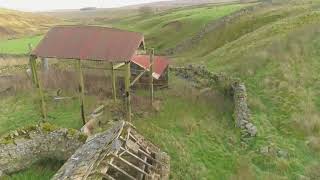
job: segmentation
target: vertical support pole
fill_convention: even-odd
[[[39,76],[38,76],[36,68],[36,61],[37,57],[35,56],[30,56],[30,60],[29,60],[32,73],[33,80],[36,87],[38,89],[41,100],[41,111],[42,117],[46,122],[47,118],[46,105],[45,103],[44,96],[43,92],[42,87]]]
[[[153,76],[153,68],[154,64],[153,66],[154,60],[154,49],[151,49],[150,54],[150,73],[149,75],[150,79],[149,84],[150,82],[150,93],[151,101],[151,105],[153,105],[154,97],[154,91]]]
[[[111,71],[112,85],[112,89],[114,101],[118,100],[117,99],[116,88],[116,77],[115,72],[112,61],[111,63]]]
[[[32,68],[33,68],[32,63],[32,59],[31,55],[30,56],[29,61],[29,66],[31,74],[30,77],[31,75],[31,79],[34,86],[36,87],[36,83],[37,85],[35,78],[34,74],[35,75],[33,72],[34,72]],[[30,42],[28,45],[29,50],[29,54],[32,54],[31,53],[32,51],[32,45]]]
[[[128,122],[131,122],[131,103],[130,86],[130,80],[131,74],[130,67],[130,63],[131,62],[127,61],[125,67],[126,65],[125,70],[126,68],[125,73],[125,89],[126,97],[127,119]]]
[[[84,81],[82,69],[81,61],[79,58],[78,63],[79,79],[79,88],[80,94],[79,98],[80,100],[81,116],[83,123],[84,126],[86,123],[85,115],[84,104],[84,95],[85,97],[84,90]]]
[[[42,67],[45,73],[46,72],[49,70],[49,65],[48,58],[41,58],[42,63]]]

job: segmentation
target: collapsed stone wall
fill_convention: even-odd
[[[182,78],[190,82],[194,83],[195,86],[199,87],[203,86],[208,87],[213,87],[217,88],[225,93],[230,95],[233,99],[234,105],[234,117],[236,126],[241,129],[242,138],[253,137],[257,135],[257,128],[252,124],[250,111],[247,104],[247,93],[246,89],[245,84],[236,78],[229,77],[223,74],[215,74],[207,70],[203,67],[190,65],[187,67],[171,68],[171,72],[174,72],[177,76]]]
[[[170,167],[170,157],[164,152],[147,140],[135,130],[133,126],[129,123],[124,121],[114,122],[111,128],[105,131],[89,137],[86,143],[77,150],[60,169],[51,180],[58,180],[62,179],[66,180],[81,179],[95,180],[104,179],[135,179],[130,177],[137,177],[133,174],[139,175],[137,179],[161,180],[165,180],[169,179]],[[128,176],[120,176],[126,174]]]
[[[23,170],[27,168],[31,165],[41,160],[46,159],[67,160],[79,147],[85,143],[87,137],[80,132],[76,130],[54,127],[56,126],[46,123],[35,126],[31,126],[23,129],[19,129],[11,132],[7,135],[0,139],[0,178],[6,174],[11,174]]]

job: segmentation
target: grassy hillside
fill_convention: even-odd
[[[234,5],[216,6],[209,6],[194,8],[182,8],[178,10],[172,10],[158,14],[157,16],[153,15],[141,15],[128,10],[126,12],[133,15],[132,17],[121,20],[115,21],[114,18],[124,17],[126,13],[124,13],[122,9],[117,13],[103,13],[103,11],[99,11],[95,13],[91,12],[88,12],[86,17],[79,16],[80,19],[74,19],[78,23],[87,23],[91,24],[112,26],[123,29],[127,29],[140,32],[145,32],[147,44],[151,44],[158,49],[166,49],[174,46],[187,37],[191,37],[206,24],[236,11],[244,7],[249,6],[249,4],[232,4]],[[31,43],[34,47],[38,44],[42,37],[42,35],[36,35],[38,36],[25,37],[9,40],[4,40],[0,41],[0,53],[9,54],[25,54],[29,51],[28,44]],[[132,22],[140,22],[136,24],[132,24]],[[91,17],[94,15],[98,17]],[[87,12],[81,12],[85,14]]]
[[[250,5],[251,4],[234,4],[230,5],[216,6],[211,5],[202,7],[194,8],[184,8],[173,10],[155,15],[144,15],[136,16],[112,23],[112,26],[125,29],[129,29],[135,31],[143,32],[146,37],[146,42],[153,47],[159,50],[166,49],[174,46],[186,38],[193,36],[197,32],[208,23],[216,20],[222,17],[230,14],[240,9]]]
[[[320,176],[317,170],[320,166],[320,126],[319,85],[320,53],[319,48],[320,38],[320,14],[318,1],[285,1],[272,4],[260,5],[227,22],[223,22],[213,30],[204,35],[187,49],[174,56],[174,64],[182,64],[193,63],[207,66],[211,70],[215,72],[224,72],[235,77],[241,78],[247,85],[249,93],[249,104],[252,111],[253,121],[258,127],[260,133],[256,140],[252,141],[247,148],[237,147],[236,143],[231,145],[232,149],[225,149],[215,154],[213,150],[206,152],[209,147],[200,147],[207,143],[217,142],[209,145],[215,149],[224,148],[228,138],[217,137],[212,139],[207,139],[196,132],[193,133],[200,138],[195,141],[191,140],[185,142],[179,138],[187,135],[185,134],[176,135],[181,123],[190,116],[175,117],[173,123],[168,116],[159,121],[157,115],[147,122],[139,122],[138,126],[163,147],[173,155],[173,164],[178,163],[172,169],[179,169],[173,173],[174,179],[192,179],[192,175],[201,172],[199,177],[212,177],[212,179],[299,179],[306,176],[317,180]],[[127,27],[145,32],[150,46],[156,47],[160,52],[180,41],[178,33],[187,34],[182,39],[188,38],[192,33],[184,29],[176,32],[172,29],[164,35],[158,36],[153,34],[160,34],[165,31],[158,25],[159,21],[152,21],[152,19],[162,19],[161,15],[135,23],[124,21]],[[188,157],[197,159],[202,163],[195,165],[202,168],[191,171],[190,169],[179,166]],[[152,131],[147,126],[152,122],[153,129],[157,129],[160,133]],[[154,22],[155,29],[150,30],[144,23],[148,22],[150,28]],[[222,129],[227,134],[234,132],[234,129]],[[172,145],[170,141],[166,141],[174,136],[176,144]],[[217,117],[217,119],[229,119],[225,114]],[[177,149],[188,152],[179,156]],[[278,154],[279,150],[288,154],[284,157]],[[176,19],[169,16],[165,20],[169,22]],[[195,153],[189,149],[199,145]],[[222,161],[228,161],[228,164],[221,164]],[[196,31],[200,31],[201,27],[197,26]],[[163,125],[167,121],[171,123]],[[211,122],[217,124],[222,122]]]
[[[242,79],[247,84],[249,104],[254,122],[258,129],[258,136],[247,144],[240,141],[240,132],[234,125],[232,114],[233,105],[229,99],[219,92],[210,92],[204,93],[185,82],[174,77],[170,77],[170,89],[157,92],[156,97],[162,101],[161,111],[153,113],[140,112],[134,116],[136,127],[148,138],[171,155],[171,179],[239,179],[243,180],[258,179],[319,179],[320,159],[320,75],[320,5],[318,1],[280,1],[280,3],[258,5],[226,22],[220,18],[249,5],[240,5],[214,6],[180,9],[151,16],[137,16],[115,22],[106,21],[104,25],[109,25],[144,32],[146,36],[148,46],[156,48],[157,52],[162,52],[199,33],[207,23],[220,22],[213,30],[204,34],[186,49],[179,53],[174,54],[173,64],[184,65],[190,63],[205,65],[213,72],[222,72]],[[10,97],[3,101],[3,109],[7,109],[6,113],[1,113],[0,119],[2,132],[34,122],[39,115],[31,113],[36,108],[30,96],[21,95],[18,99]],[[57,124],[64,123],[76,127],[80,124],[72,124],[72,117],[78,113],[78,107],[72,103],[66,105],[68,111],[59,106],[51,109],[54,123],[58,119]],[[7,104],[14,104],[27,115],[15,115],[9,119],[11,110]],[[19,177],[26,177],[34,175],[31,170],[15,175]],[[10,126],[11,122],[18,122]]]
[[[52,17],[46,16],[41,16],[30,13],[16,11],[4,9],[0,9],[0,39],[4,39],[24,36],[27,35],[31,36],[29,35],[37,34],[40,32],[42,32],[47,29],[54,24],[60,21]]]

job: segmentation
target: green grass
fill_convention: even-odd
[[[0,136],[5,135],[8,131],[27,126],[36,124],[41,122],[40,108],[40,104],[39,97],[35,91],[27,92],[19,92],[16,96],[11,96],[1,97],[0,106]],[[46,100],[48,111],[48,122],[62,127],[78,129],[82,128],[82,121],[80,117],[80,111],[79,100],[77,99],[60,102],[56,102],[51,99],[47,96]],[[61,166],[64,163],[53,160],[44,160],[36,164],[24,171],[12,175],[9,179],[18,180],[39,180],[50,179]],[[86,98],[86,105],[87,109],[92,110],[96,105],[96,98],[88,96]]]
[[[172,89],[166,91],[158,92],[155,97],[162,99],[162,110],[150,117],[136,120],[135,124],[140,131],[153,142],[158,145],[171,156],[171,179],[205,179],[209,177],[212,179],[228,179],[234,171],[234,167],[237,161],[237,157],[241,150],[237,131],[234,127],[231,116],[232,112],[232,106],[229,98],[224,98],[222,94],[216,93],[201,95],[196,98],[196,94],[200,92],[190,88],[190,86],[175,79],[175,84],[170,85]],[[222,142],[225,138],[225,143]]]
[[[166,13],[162,13],[161,15],[139,16],[135,16],[117,21],[117,23],[113,23],[112,26],[124,29],[128,29],[134,31],[142,32],[145,34],[147,43],[152,45],[155,49],[161,50],[173,47],[184,39],[193,35],[200,29],[206,25],[206,24],[229,14],[247,6],[246,4],[233,4],[235,5],[213,6],[194,8],[184,8],[174,11],[170,11]],[[4,40],[0,41],[0,53],[9,54],[27,54],[29,50],[28,44],[30,43],[35,47],[44,36],[34,36],[32,37],[22,38],[10,40]],[[132,22],[140,22],[136,24],[132,24]]]
[[[34,48],[38,43],[39,43],[43,36],[31,36],[33,37],[29,37],[18,39],[4,40],[0,41],[0,54],[28,54],[29,52],[29,44],[32,44]]]
[[[208,6],[196,8],[183,8],[173,11],[162,13],[158,15],[140,16],[136,16],[115,22],[111,26],[127,29],[144,33],[146,37],[146,43],[158,50],[166,49],[174,46],[186,38],[192,36],[202,28],[208,23],[213,21],[217,19],[230,14],[238,10],[247,6],[247,4],[233,4],[235,5],[215,6]]]
[[[207,66],[213,72],[224,72],[235,77],[240,77],[246,84],[248,91],[249,106],[252,112],[253,122],[258,127],[258,137],[246,144],[241,143],[239,138],[240,132],[234,125],[232,117],[232,104],[229,99],[217,92],[200,95],[199,90],[192,89],[191,85],[170,76],[170,89],[157,92],[156,97],[162,100],[162,110],[147,117],[135,116],[135,124],[140,132],[153,142],[158,145],[171,156],[171,179],[300,179],[302,175],[316,178],[320,161],[320,152],[307,145],[307,140],[311,137],[320,137],[320,86],[319,82],[320,62],[320,20],[319,5],[315,0],[312,5],[306,1],[296,4],[292,2],[283,4],[274,4],[242,15],[235,21],[220,27],[204,36],[193,48],[187,49],[173,58],[174,63],[179,64],[194,63]],[[113,26],[142,32],[146,34],[147,43],[161,51],[178,43],[199,31],[204,24],[235,11],[246,5],[229,5],[215,8],[210,6],[176,10],[152,16],[144,17],[137,16],[117,22]],[[0,108],[4,110],[0,114],[0,134],[14,128],[37,122],[39,116],[34,98],[21,94],[22,96],[1,98]],[[50,112],[51,120],[59,125],[70,127],[80,127],[81,120],[73,118],[78,115],[77,101],[64,104],[50,104]],[[17,175],[23,177],[33,177],[36,171],[30,170]],[[182,22],[180,31],[176,31],[176,26],[163,26],[171,22]],[[276,152],[279,148],[288,153],[288,157],[279,157]],[[260,152],[261,147],[270,147],[271,152],[266,155]]]
[[[59,161],[52,160],[48,159],[49,160],[44,160],[32,166],[28,169],[22,172],[13,175],[8,178],[3,179],[6,180],[50,180],[53,175],[54,175],[56,171],[58,171],[63,164],[63,162]]]

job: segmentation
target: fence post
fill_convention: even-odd
[[[127,111],[127,121],[130,122],[131,122],[131,103],[130,86],[130,79],[131,75],[130,66],[130,61],[128,61],[127,63],[126,61],[125,74],[125,91]]]
[[[118,100],[117,99],[116,88],[116,77],[115,72],[112,61],[111,63],[111,72],[112,84],[112,88],[114,101]]]
[[[149,86],[150,84],[150,93],[151,101],[151,105],[153,105],[154,97],[154,91],[153,76],[153,69],[154,63],[153,65],[154,61],[154,49],[151,49],[150,54],[150,74],[149,72],[150,79],[149,84],[150,82]]]
[[[84,81],[83,74],[82,70],[81,61],[82,60],[78,59],[78,63],[79,79],[79,88],[80,94],[79,98],[80,100],[81,116],[83,123],[84,126],[86,123],[85,115],[84,104],[84,96],[85,98],[84,89]]]
[[[30,60],[29,60],[32,73],[33,80],[34,84],[38,90],[41,100],[41,111],[42,117],[46,122],[47,118],[46,106],[45,101],[43,91],[39,76],[38,76],[36,68],[36,61],[37,57],[35,56],[30,55]]]

